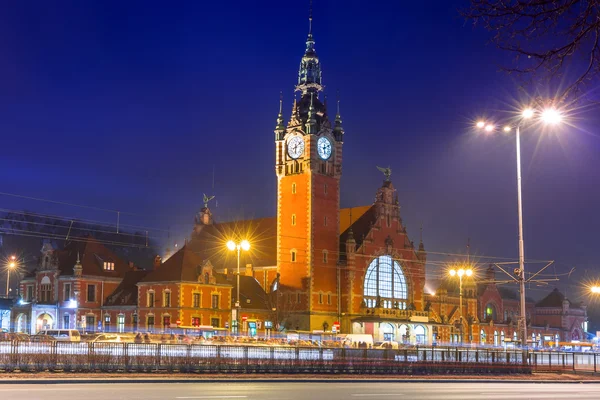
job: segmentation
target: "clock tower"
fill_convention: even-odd
[[[299,94],[294,100],[291,116],[286,126],[283,119],[281,99],[275,134],[275,166],[278,183],[277,222],[277,265],[279,276],[277,299],[278,321],[288,329],[312,330],[317,329],[331,329],[339,314],[338,305],[339,284],[338,280],[340,179],[342,170],[342,152],[344,132],[339,111],[339,100],[333,125],[329,118],[326,98],[321,100],[323,90],[321,64],[316,52],[312,32],[312,16],[311,12],[305,52],[301,59],[296,90]]]

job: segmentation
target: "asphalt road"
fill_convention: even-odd
[[[479,399],[600,399],[600,384],[536,383],[386,383],[364,381],[359,383],[341,383],[337,382],[321,383],[300,382],[296,383],[278,382],[274,383],[258,382],[224,383],[220,382],[188,383],[125,384],[54,384],[50,385],[36,384],[31,385],[9,384],[0,384],[0,399],[30,399],[59,400],[82,399],[88,400],[157,399],[165,400],[202,399],[310,400],[365,399],[430,399],[443,400],[458,399],[462,400]]]

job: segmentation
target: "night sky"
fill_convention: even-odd
[[[285,118],[289,118],[300,58],[303,54],[308,27],[308,1],[230,1],[171,4],[146,0],[122,2],[5,2],[0,18],[0,130],[2,149],[0,160],[0,192],[121,211],[121,223],[154,228],[150,234],[161,243],[179,241],[192,230],[194,214],[201,208],[202,193],[217,195],[218,207],[212,209],[217,220],[274,216],[276,201],[273,131],[278,110],[279,92],[283,90]],[[515,110],[521,97],[516,79],[500,71],[498,65],[511,63],[511,57],[488,44],[489,34],[463,21],[456,13],[462,2],[377,2],[316,0],[314,6],[314,35],[330,103],[339,89],[345,134],[341,207],[370,204],[383,176],[374,166],[391,166],[394,185],[398,188],[404,221],[413,240],[418,243],[420,225],[431,261],[430,272],[435,276],[442,261],[454,258],[433,253],[464,253],[470,237],[472,253],[483,263],[485,257],[517,258],[515,147],[512,135],[483,136],[470,129],[477,117]],[[523,130],[523,175],[526,258],[557,261],[548,273],[563,274],[577,268],[563,286],[570,298],[579,299],[582,278],[600,278],[597,254],[600,195],[600,111],[578,112],[572,123],[550,132],[532,128]],[[115,223],[115,213],[0,195],[0,208],[50,213]],[[539,297],[534,287],[531,296]]]

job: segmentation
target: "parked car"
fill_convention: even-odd
[[[46,335],[54,337],[57,341],[80,342],[81,340],[81,336],[78,330],[72,329],[50,329],[48,330],[43,330],[37,333],[39,334]]]

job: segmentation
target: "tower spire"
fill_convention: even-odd
[[[304,96],[309,92],[320,91],[323,89],[321,81],[321,70],[319,60],[314,47],[315,43],[313,39],[312,28],[312,0],[309,2],[309,30],[307,39],[305,52],[300,64],[298,79],[298,83],[296,87],[296,91],[301,91]]]
[[[284,134],[285,134],[285,128],[282,110],[283,96],[281,90],[280,92],[279,107],[279,111],[277,119],[277,124],[275,129],[276,139],[276,140],[280,140],[282,139]]]
[[[309,5],[309,32],[308,34],[309,38],[312,38],[312,0],[310,0]]]
[[[340,113],[340,108],[339,89],[337,92],[337,111],[334,123],[334,128],[333,130],[335,139],[338,141],[343,141],[344,131],[342,124],[342,121]]]

